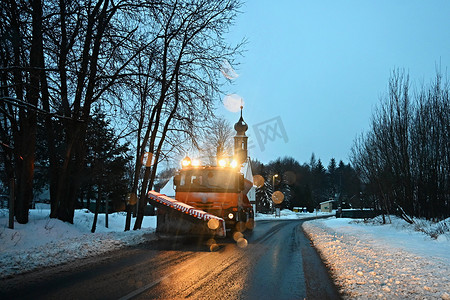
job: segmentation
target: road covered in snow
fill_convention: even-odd
[[[365,223],[349,219],[331,218],[305,222],[303,228],[312,240],[331,272],[344,297],[350,299],[437,299],[450,300],[450,234],[447,227],[450,223],[449,218],[440,226],[448,230],[432,239],[424,233],[415,231],[414,227],[399,219],[392,217],[392,225],[381,225],[377,222]],[[145,217],[142,230],[124,232],[125,213],[109,214],[109,228],[105,228],[105,215],[99,215],[96,233],[90,233],[94,214],[84,209],[75,211],[74,225],[49,218],[49,209],[42,206],[30,211],[30,223],[23,225],[15,223],[15,230],[7,229],[8,215],[6,210],[0,210],[0,278],[11,278],[18,274],[71,262],[82,258],[99,256],[110,251],[137,244],[157,238],[154,233],[156,224],[156,217]],[[295,213],[283,209],[280,219],[304,219],[325,214]],[[257,214],[256,221],[274,219],[273,215]]]

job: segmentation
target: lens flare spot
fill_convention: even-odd
[[[255,224],[254,219],[250,219],[248,220],[247,220],[246,224],[246,228],[250,230],[253,230],[255,226]]]
[[[219,246],[219,245],[215,243],[211,245],[210,246],[210,251],[213,252],[218,251],[220,247]]]
[[[244,235],[240,232],[234,232],[233,237],[233,238],[236,242],[240,239],[244,237]]]
[[[254,175],[253,178],[253,183],[257,188],[261,188],[264,184],[264,178],[260,175]]]
[[[208,222],[208,228],[212,230],[216,230],[219,226],[219,220],[215,219],[210,219]]]
[[[284,199],[284,195],[283,193],[279,191],[275,191],[272,195],[272,199],[275,204],[280,204],[282,203]]]
[[[145,152],[142,156],[141,160],[142,164],[146,166],[147,167],[151,167],[153,164],[153,154],[150,152]]]
[[[246,248],[248,245],[248,241],[244,238],[240,238],[237,242],[237,246],[240,248]]]
[[[207,240],[206,243],[207,246],[212,246],[210,245],[216,244],[216,240],[213,238],[211,238]]]
[[[235,72],[235,71],[231,65],[228,61],[224,59],[222,62],[220,69],[220,70],[225,78],[226,77],[228,79],[233,80],[240,76]]]
[[[128,204],[131,205],[135,205],[137,202],[137,195],[134,193],[129,193],[128,196]]]
[[[241,222],[241,221],[237,223],[236,222],[235,229],[237,232],[241,232],[245,231],[246,227],[245,222]]]
[[[244,104],[242,97],[236,94],[227,94],[223,99],[223,103],[226,109],[232,112],[239,112],[241,108]]]
[[[125,211],[126,209],[126,204],[122,202],[119,204],[118,203],[116,207],[115,205],[116,210],[119,211]]]
[[[296,176],[294,172],[290,171],[286,171],[283,175],[284,178],[287,184],[292,185],[296,182]]]

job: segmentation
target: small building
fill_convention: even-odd
[[[175,191],[173,182],[173,178],[174,177],[170,178],[164,186],[160,189],[160,193],[172,198],[175,198]]]
[[[332,212],[333,206],[333,202],[334,204],[335,200],[327,200],[329,201],[321,202],[320,205],[320,211],[323,212]]]
[[[303,212],[307,212],[307,211],[306,207],[293,207],[293,212],[298,212],[302,213]]]
[[[246,180],[244,194],[246,191],[246,194],[249,200],[252,205],[254,211],[256,211],[256,187],[253,183],[253,176],[250,159],[249,157],[243,164],[240,170]]]

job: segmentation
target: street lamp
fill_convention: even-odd
[[[273,199],[273,195],[275,192],[275,177],[276,179],[279,175],[278,174],[274,174],[273,177],[273,190],[272,197]],[[274,208],[272,204],[272,213]],[[273,201],[272,202],[273,204]]]

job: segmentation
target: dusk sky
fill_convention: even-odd
[[[373,109],[387,92],[388,82],[392,71],[397,68],[403,69],[409,74],[412,89],[431,82],[439,65],[445,77],[450,63],[450,1],[445,0],[437,1],[408,0],[372,1],[351,0],[347,1],[249,1],[244,5],[230,35],[230,42],[235,42],[247,37],[246,53],[239,59],[240,65],[232,65],[238,75],[226,89],[229,94],[237,94],[244,99],[244,118],[249,126],[249,155],[265,163],[282,156],[292,156],[301,163],[309,162],[312,153],[327,166],[331,158],[348,162],[351,147],[355,138],[364,131],[368,130]],[[221,107],[217,112],[234,124],[240,116]]]

